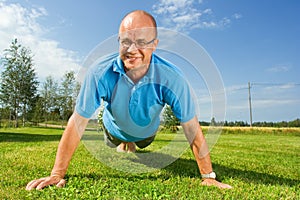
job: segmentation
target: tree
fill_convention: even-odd
[[[59,85],[58,87],[58,82],[54,80],[55,79],[51,76],[47,76],[44,83],[43,82],[40,92],[41,99],[40,97],[39,102],[41,108],[38,109],[41,109],[43,114],[42,118],[43,117],[47,125],[48,120],[58,120],[59,118],[59,114],[60,113],[56,114],[56,110],[59,110],[59,105],[58,100],[59,96],[58,91]]]
[[[217,124],[216,119],[215,121],[215,117],[212,117],[210,124],[212,126],[216,126]]]
[[[1,75],[0,90],[0,99],[3,104],[3,107],[8,107],[12,112],[12,116],[15,121],[15,127],[18,127],[18,120],[19,116],[22,116],[23,127],[25,125],[26,117],[28,111],[33,107],[35,102],[38,84],[36,73],[33,67],[33,57],[29,49],[20,45],[16,39],[14,39],[11,44],[9,49],[4,49],[4,56],[2,59],[4,69]]]
[[[102,103],[99,109],[98,118],[99,130],[102,131],[105,129],[103,121],[103,118],[104,106]]]
[[[165,128],[172,131],[172,132],[176,132],[178,129],[177,127],[180,123],[176,116],[174,114],[170,106],[168,104],[165,108],[164,113],[163,111],[164,127]]]
[[[43,120],[43,116],[45,112],[44,108],[43,107],[43,98],[39,96],[38,95],[37,99],[33,114],[32,119],[33,123],[36,125],[37,125]]]
[[[78,87],[78,83],[76,82],[75,73],[74,71],[69,71],[71,72],[66,72],[63,77],[62,80],[61,86],[59,91],[60,99],[59,97],[60,104],[60,108],[61,116],[63,120],[67,120],[72,114],[74,109],[76,96],[77,96],[76,91]]]
[[[289,122],[288,125],[290,127],[300,127],[300,119],[297,118],[297,119]]]

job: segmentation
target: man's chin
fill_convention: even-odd
[[[126,64],[125,62],[126,70],[126,71],[139,70],[147,66],[148,65],[146,65],[142,63],[141,63],[137,64],[139,63],[133,64]]]

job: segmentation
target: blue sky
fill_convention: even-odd
[[[286,121],[300,118],[300,53],[300,1],[294,0],[266,0],[262,1],[254,0],[222,0],[167,0],[163,1],[145,0],[133,0],[129,1],[119,0],[110,1],[106,0],[73,1],[69,0],[56,1],[22,0],[0,0],[0,53],[9,46],[13,38],[17,37],[22,44],[30,48],[35,55],[34,59],[39,77],[44,77],[48,75],[58,76],[71,69],[78,70],[83,60],[99,43],[113,35],[117,34],[120,21],[125,14],[136,9],[143,9],[154,15],[157,20],[159,26],[183,33],[201,45],[212,58],[220,73],[226,90],[226,120],[233,121],[238,120],[249,121],[248,90],[248,82],[251,82],[251,89],[253,112],[253,121]],[[212,114],[206,107],[207,103],[203,103],[200,107],[201,116],[203,120],[209,120]],[[208,92],[205,98],[209,99]]]

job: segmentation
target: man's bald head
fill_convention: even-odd
[[[153,16],[147,12],[142,10],[136,10],[129,13],[122,19],[119,30],[119,34],[124,32],[129,31],[136,29],[148,28],[153,29],[155,33],[155,38],[157,35],[157,25],[155,20]]]

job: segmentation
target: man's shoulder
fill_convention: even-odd
[[[102,74],[109,69],[113,67],[113,65],[117,60],[119,56],[119,54],[117,53],[112,53],[114,54],[105,55],[95,60],[94,65],[92,65],[91,70],[93,74]]]
[[[173,63],[158,55],[154,54],[153,64],[156,66],[156,71],[162,72],[164,74],[169,77],[172,75],[182,76],[183,74],[179,67],[177,66]]]

